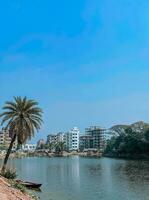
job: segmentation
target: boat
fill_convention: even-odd
[[[15,181],[22,185],[28,188],[33,189],[39,189],[42,185],[43,184],[36,183],[25,181],[19,180],[17,180]]]

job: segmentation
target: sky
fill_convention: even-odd
[[[93,125],[97,125],[108,128],[116,124],[127,124],[142,120],[149,122],[149,11],[149,0],[60,0],[0,0],[0,64],[0,109],[6,100],[13,100],[13,96],[26,96],[39,102],[39,106],[44,110],[44,123],[41,129],[32,142],[36,142],[39,138],[45,138],[50,133],[55,133],[58,131],[66,131],[75,126],[79,127],[83,134],[85,127]]]

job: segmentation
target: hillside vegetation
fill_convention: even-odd
[[[148,158],[149,156],[149,124],[141,121],[142,122],[137,122],[133,124],[129,125],[120,125],[114,126],[111,128],[112,130],[117,132],[118,134],[118,136],[116,137],[112,137],[111,140],[108,141],[107,146],[104,154],[113,157],[130,157],[137,158],[139,157],[144,158]]]

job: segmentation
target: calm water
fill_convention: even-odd
[[[149,200],[149,161],[140,161],[120,160],[105,158],[95,159],[97,158],[86,158],[73,157],[69,158],[26,158],[14,160],[13,159],[10,163],[11,166],[16,166],[20,178],[26,180],[34,181],[36,182],[43,183],[42,192],[38,194],[42,200],[118,200],[122,199],[127,200]]]

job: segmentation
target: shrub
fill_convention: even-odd
[[[13,187],[19,190],[24,193],[26,193],[26,189],[27,191],[26,187],[19,183],[15,181],[11,181],[10,183],[12,187]]]
[[[17,176],[17,174],[15,170],[9,169],[5,169],[7,170],[3,173],[1,173],[2,176],[8,179],[15,179]]]

